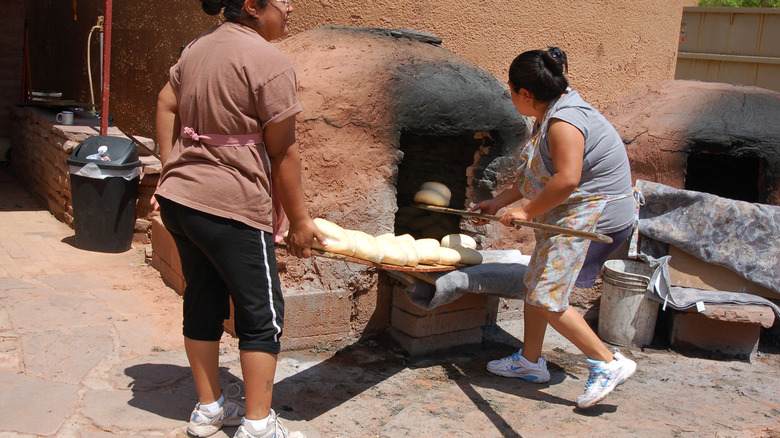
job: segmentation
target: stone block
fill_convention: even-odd
[[[448,312],[465,309],[478,308],[485,308],[491,302],[490,297],[486,295],[467,293],[453,302],[434,309],[439,312]],[[397,286],[393,288],[393,306],[413,315],[422,316],[428,315],[430,311],[421,308],[413,303],[406,295],[403,287]]]
[[[753,305],[710,305],[705,305],[705,309],[700,314],[710,319],[719,321],[740,323],[753,324],[759,324],[766,328],[772,327],[775,320],[775,315],[773,310],[769,306]],[[695,309],[686,309],[686,312],[695,312]]]
[[[482,325],[495,320],[497,302],[495,298],[484,295],[468,293],[449,304],[430,310],[423,309],[413,304],[406,295],[402,286],[396,285],[393,290],[393,308],[391,314],[391,335],[409,355],[428,354],[456,346],[482,342]]]
[[[152,257],[151,265],[160,272],[162,279],[180,295],[184,294],[185,283],[182,272],[181,264],[177,249],[171,235],[164,226],[158,215],[151,220],[151,241],[153,254]]]
[[[496,301],[495,321],[509,321],[522,320],[524,313],[524,299],[520,298],[513,298],[493,297]]]
[[[344,339],[350,335],[350,316],[352,312],[352,301],[348,292],[344,290],[329,291],[291,292],[285,294],[285,318],[283,338],[283,349],[290,349],[295,345],[295,349],[308,348]]]
[[[175,270],[168,263],[168,261],[162,258],[156,252],[152,254],[150,265],[160,273],[161,277],[165,284],[173,289],[178,295],[183,295],[185,290],[186,284],[180,270]]]
[[[351,329],[353,333],[369,336],[384,333],[390,325],[390,316],[392,308],[392,292],[394,282],[388,277],[379,275],[380,280],[376,282],[376,286],[363,288],[360,292],[350,289],[352,293],[353,308],[351,318]]]
[[[714,319],[702,313],[683,311],[672,311],[671,326],[669,331],[670,343],[675,348],[694,348],[712,351],[717,351],[730,355],[750,357],[757,349],[760,336],[761,322],[747,322],[732,318]]]
[[[423,337],[482,327],[486,322],[486,313],[484,308],[478,308],[464,309],[448,312],[437,312],[433,311],[424,316],[413,315],[404,311],[397,307],[393,307],[391,314],[391,327],[413,337]]]
[[[331,344],[335,344],[351,335],[350,318],[352,311],[352,301],[349,293],[343,290],[335,291],[319,291],[302,292],[283,287],[285,303],[283,333],[281,338],[282,350],[287,351],[305,349]],[[233,301],[230,302],[230,317],[224,321],[224,329],[230,335],[236,338]]]
[[[482,341],[482,328],[475,328],[430,336],[420,337],[414,337],[391,327],[390,333],[393,338],[410,356],[416,356],[430,354],[442,351],[453,347],[472,344],[480,344]]]

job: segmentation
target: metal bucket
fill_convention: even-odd
[[[654,269],[644,262],[631,260],[608,260],[604,266],[604,277],[611,278],[617,280],[644,281],[646,285],[654,273]]]
[[[613,263],[609,268],[611,272],[607,275],[606,263],[599,313],[598,334],[605,341],[614,345],[626,347],[641,347],[651,343],[654,335],[659,304],[646,298],[645,293],[652,271],[648,266],[646,270],[634,263],[646,264],[639,262],[632,263]],[[622,267],[634,272],[622,272]],[[606,262],[632,262],[623,260]],[[649,275],[642,275],[649,271]]]

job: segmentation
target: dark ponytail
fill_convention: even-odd
[[[551,101],[565,92],[569,85],[564,74],[568,72],[568,66],[566,54],[559,47],[548,47],[548,50],[534,50],[525,52],[517,56],[510,65],[509,74],[509,82],[514,91],[518,93],[521,88],[528,90],[536,99],[543,101]]]
[[[236,22],[240,18],[244,16],[244,9],[243,11],[244,0],[201,0],[203,10],[209,15],[216,15],[221,12],[227,21]],[[264,7],[267,5],[269,0],[256,0],[259,6]]]

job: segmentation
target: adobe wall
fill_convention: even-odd
[[[716,153],[734,157],[755,157],[763,159],[761,179],[766,191],[766,199],[760,202],[772,205],[780,205],[780,128],[776,122],[780,107],[780,92],[752,86],[685,80],[669,80],[647,87],[619,100],[605,110],[604,114],[617,129],[626,145],[634,180],[640,179],[659,183],[680,189],[686,188],[687,161],[690,154],[698,152]]]
[[[593,105],[602,110],[619,98],[644,86],[674,77],[683,0],[590,2],[497,0],[493,1],[431,0],[426,2],[403,0],[382,4],[351,0],[295,0],[292,21],[292,34],[330,24],[364,27],[407,28],[435,34],[443,38],[442,46],[486,69],[503,81],[512,58],[524,50],[556,45],[562,47],[570,57],[570,81]],[[191,0],[168,0],[163,6],[157,2],[113,2],[113,21],[110,111],[118,128],[136,135],[154,137],[154,114],[157,91],[166,83],[168,66],[175,62],[181,47],[215,21],[203,13],[199,2]],[[80,0],[76,7],[77,20],[73,20],[73,3],[51,0],[27,0],[26,7],[29,24],[32,81],[34,89],[63,91],[63,98],[90,102],[89,84],[87,80],[86,43],[90,29],[103,12],[104,0]],[[93,37],[92,67],[96,102],[100,101],[97,38]]]

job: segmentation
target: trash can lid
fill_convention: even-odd
[[[74,149],[67,163],[73,166],[83,166],[89,163],[95,163],[99,168],[106,169],[120,170],[131,169],[141,166],[135,143],[131,140],[127,138],[112,136],[93,136],[87,138]],[[101,146],[106,146],[107,150],[101,157],[97,155]],[[108,157],[106,161],[103,157]]]

